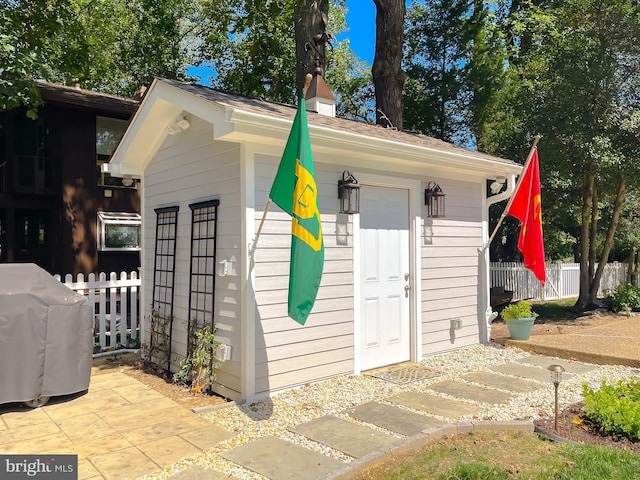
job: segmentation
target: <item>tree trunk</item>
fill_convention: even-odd
[[[586,173],[583,179],[582,194],[582,219],[580,239],[581,240],[580,249],[580,279],[579,296],[574,307],[583,311],[588,304],[590,289],[589,261],[590,231],[589,224],[591,216],[592,200],[592,194],[594,186],[594,176]]]
[[[627,274],[627,283],[629,284],[633,284],[633,275],[635,271],[636,255],[636,250],[632,249],[629,255],[627,263],[628,263]]]
[[[403,108],[402,95],[405,78],[405,74],[402,68],[404,33],[404,21],[406,10],[405,0],[373,0],[377,10],[376,17],[376,32],[375,53],[372,70],[376,101],[376,124],[401,130],[403,122]]]
[[[621,213],[626,190],[626,183],[623,177],[619,179],[616,197],[614,204],[612,215],[600,260],[594,277],[592,281],[591,289],[588,300],[588,305],[592,305],[595,304],[601,278],[611,250],[613,246],[615,234]]]
[[[296,51],[296,85],[299,96],[303,89],[306,74],[310,72],[313,76],[316,67],[321,69],[323,76],[326,68],[325,59],[325,45],[329,40],[326,31],[329,4],[329,0],[300,0],[294,13],[295,23]]]
[[[594,185],[592,190],[591,201],[590,238],[589,236],[589,276],[591,282],[595,275],[597,234],[598,214],[598,209],[597,186],[594,178]],[[591,284],[589,288],[591,289]]]

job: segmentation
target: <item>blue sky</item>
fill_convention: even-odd
[[[346,19],[348,28],[348,31],[338,36],[338,40],[350,39],[350,46],[360,60],[365,61],[371,66],[373,62],[375,43],[375,19],[376,9],[373,0],[346,0],[346,4],[348,11]],[[190,67],[187,72],[191,75],[195,75],[200,77],[200,83],[210,85],[208,78],[214,73],[206,67]]]
[[[370,66],[373,62],[375,43],[375,19],[376,9],[373,0],[347,0],[346,4],[348,11],[346,19],[349,31],[338,37],[341,39],[345,37],[350,39],[351,48],[361,60],[366,61]]]

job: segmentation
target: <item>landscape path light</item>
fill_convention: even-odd
[[[554,430],[557,431],[558,429],[558,387],[562,380],[562,376],[565,369],[561,365],[553,364],[546,367],[550,372],[550,376],[554,386],[555,407],[554,422]]]

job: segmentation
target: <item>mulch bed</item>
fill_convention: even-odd
[[[558,427],[557,432],[554,428],[554,417],[549,417],[538,420],[534,422],[537,428],[543,431],[570,441],[590,445],[596,445],[612,447],[628,451],[632,453],[640,455],[640,442],[634,442],[624,437],[616,435],[610,435],[599,431],[597,426],[587,419],[582,411],[583,402],[579,402],[570,406],[558,414]]]

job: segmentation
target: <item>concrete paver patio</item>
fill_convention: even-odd
[[[50,403],[39,409],[30,409],[14,404],[0,405],[0,453],[31,454],[78,454],[79,480],[117,480],[132,479],[167,466],[184,457],[195,454],[228,438],[232,435],[134,379],[118,372],[92,376],[89,390],[85,395],[53,398]]]

